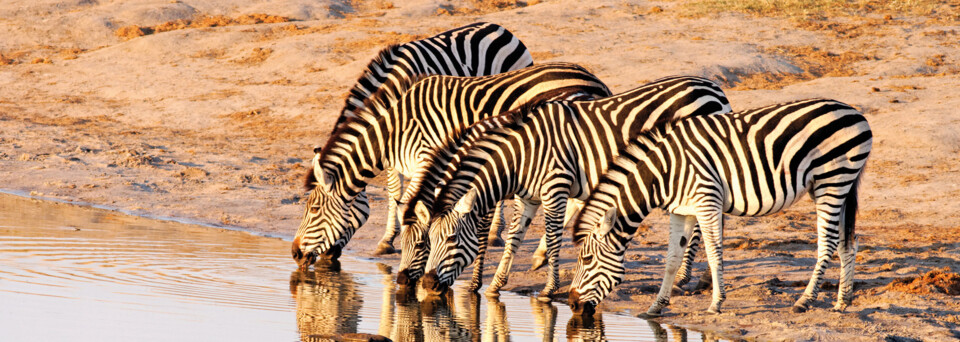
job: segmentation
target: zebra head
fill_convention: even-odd
[[[622,281],[624,274],[623,262],[625,247],[616,233],[618,231],[617,206],[609,208],[590,233],[579,240],[580,249],[575,277],[572,282],[569,297],[569,303],[573,312],[585,316],[592,316],[596,307],[614,287]],[[581,227],[587,223],[579,221],[585,217],[580,216],[575,227]]]
[[[400,236],[401,244],[401,257],[397,279],[397,283],[402,286],[414,285],[424,273],[424,268],[428,258],[430,249],[429,242],[429,235],[426,233],[430,223],[430,211],[423,203],[418,201],[414,207],[416,218],[411,223],[406,217],[401,228]]]
[[[480,218],[474,207],[477,197],[477,188],[472,188],[459,200],[454,208],[431,219],[429,233],[430,252],[426,265],[426,272],[422,286],[430,294],[442,294],[450,287],[466,266],[472,263],[477,256],[479,247],[477,232],[481,225]]]
[[[313,171],[308,174],[306,186],[311,189],[301,223],[292,244],[292,256],[301,268],[307,268],[315,262],[319,255],[325,255],[331,259],[338,259],[343,248],[355,232],[357,228],[365,222],[369,214],[369,205],[366,193],[362,191],[354,197],[347,196],[336,191],[335,181],[319,165],[319,152],[313,159]]]

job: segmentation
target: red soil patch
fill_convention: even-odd
[[[955,296],[960,295],[960,274],[949,272],[949,268],[944,268],[931,271],[921,276],[913,277],[900,278],[893,281],[884,288],[890,290],[914,294],[929,294],[940,293]]]

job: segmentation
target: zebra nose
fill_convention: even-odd
[[[400,271],[399,270],[397,277],[397,284],[403,286],[408,286],[415,282],[417,280],[415,279],[411,279],[410,275],[408,274],[410,273],[408,269],[404,269]]]
[[[579,292],[575,289],[570,289],[569,300],[571,310],[574,314],[584,316],[592,316],[595,312],[595,305],[591,302],[581,302]]]
[[[428,272],[424,277],[422,284],[423,289],[427,291],[430,295],[441,295],[445,293],[448,288],[448,286],[442,283],[437,275],[436,271],[432,272]]]
[[[299,238],[295,238],[293,242],[292,241],[292,246],[291,251],[292,257],[298,264],[302,263],[300,261],[302,260],[304,255],[300,247],[299,240]]]

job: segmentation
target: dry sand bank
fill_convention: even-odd
[[[862,188],[858,289],[853,305],[845,314],[827,311],[836,291],[826,291],[812,312],[792,315],[788,308],[803,289],[794,283],[808,278],[813,265],[815,229],[812,204],[806,199],[785,213],[763,218],[728,219],[726,264],[729,293],[724,315],[705,315],[709,292],[676,297],[663,321],[735,337],[767,339],[878,340],[901,337],[934,340],[960,340],[960,297],[924,287],[887,286],[893,279],[917,276],[945,266],[951,273],[960,271],[960,118],[960,77],[957,6],[941,5],[935,15],[903,15],[881,9],[801,18],[780,14],[709,13],[693,16],[691,1],[584,2],[567,0],[476,5],[469,1],[362,2],[286,0],[258,1],[141,1],[10,1],[0,6],[0,187],[56,198],[101,204],[153,215],[185,217],[209,223],[236,226],[274,235],[291,236],[299,222],[303,198],[300,181],[314,145],[323,144],[340,108],[343,95],[375,52],[389,43],[408,41],[476,21],[496,22],[510,29],[531,49],[536,62],[565,61],[584,64],[618,93],[656,78],[676,74],[702,75],[723,82],[735,110],[808,97],[830,97],[862,108],[875,132],[874,150]],[[643,310],[649,305],[662,272],[666,219],[656,214],[628,256],[629,278],[605,303],[606,310]],[[374,215],[347,248],[365,256],[375,248],[386,212],[382,184],[372,184]],[[535,223],[517,260],[508,290],[540,290],[543,271],[529,272],[528,256],[543,228]],[[564,267],[572,269],[576,259],[572,247],[562,251]],[[493,248],[485,273],[492,276],[501,248]],[[252,13],[283,17],[289,20],[250,20]],[[836,267],[827,276],[836,282]]]

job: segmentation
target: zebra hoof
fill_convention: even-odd
[[[392,254],[396,253],[396,250],[392,245],[384,243],[380,243],[377,248],[374,252],[374,255],[385,255]]]
[[[791,311],[794,313],[803,313],[807,311],[807,308],[804,306],[800,306],[796,305],[792,307]]]
[[[672,296],[677,295],[683,295],[685,291],[679,286],[674,285],[672,289]]]
[[[494,239],[490,239],[489,246],[492,247],[504,247],[505,245],[504,241],[502,238],[498,237]]]
[[[638,318],[647,319],[653,319],[662,317],[662,313],[660,312],[651,312],[647,311],[649,312],[642,313],[637,316]]]
[[[540,255],[536,255],[532,258],[532,262],[531,271],[540,269],[542,267],[546,264],[546,258]]]
[[[539,295],[535,298],[539,301],[544,303],[548,303],[552,302],[552,299],[549,294],[545,295]]]
[[[833,309],[834,311],[842,313],[843,311],[844,313],[846,309],[848,305],[848,304],[840,302],[839,302],[837,303],[836,303]]]
[[[488,288],[485,292],[485,295],[489,298],[499,298],[500,296],[500,294],[499,289]]]
[[[710,307],[707,311],[708,314],[718,315],[722,313],[722,311],[717,308]]]

